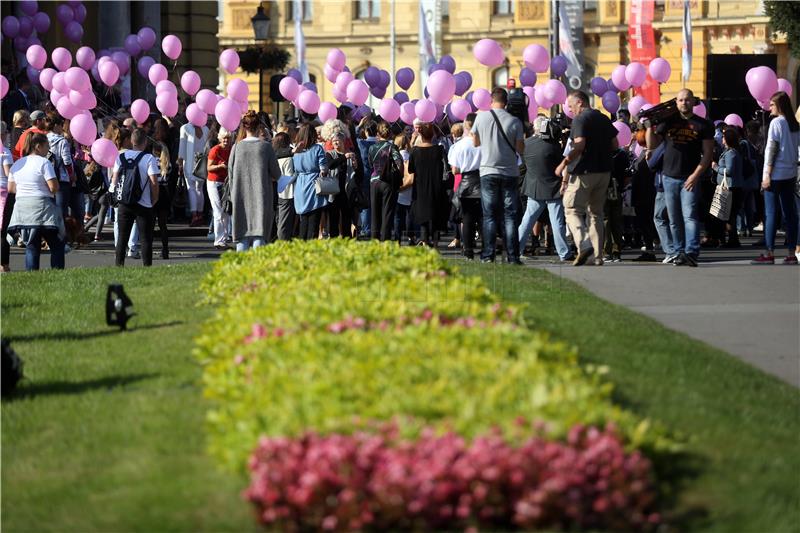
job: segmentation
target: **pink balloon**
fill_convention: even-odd
[[[406,102],[400,105],[400,117],[403,122],[411,126],[416,117],[415,108],[415,104],[411,102]]]
[[[182,51],[182,44],[180,40],[177,36],[173,35],[167,35],[162,41],[162,49],[165,55],[169,58],[173,60],[177,60],[180,55]]]
[[[628,103],[628,110],[632,116],[638,115],[644,105],[648,103],[646,99],[643,96],[637,95],[632,97]]]
[[[564,114],[569,118],[572,119],[576,118],[575,117],[574,113],[572,113],[572,112],[568,106],[564,106],[563,109]]]
[[[329,102],[321,103],[317,113],[318,113],[319,118],[323,123],[336,118],[338,113],[337,109],[335,105]]]
[[[774,71],[768,67],[763,66],[753,68],[747,75],[750,76],[747,84],[751,94],[756,100],[765,101],[769,100],[778,89],[777,77]]]
[[[157,85],[159,81],[166,80],[168,77],[168,72],[165,66],[161,64],[156,63],[149,68],[148,75],[148,79],[154,86]]]
[[[778,86],[778,91],[784,91],[787,95],[791,97],[793,93],[793,87],[789,81],[783,78],[778,78],[777,82]]]
[[[82,113],[75,116],[70,123],[70,132],[75,139],[82,145],[91,146],[97,137],[97,127],[90,113]]]
[[[495,40],[486,38],[478,41],[473,48],[473,53],[478,62],[485,66],[494,67],[501,65],[505,59],[505,55],[501,46]]]
[[[57,73],[54,69],[50,68],[46,68],[41,71],[39,81],[40,79],[40,83],[45,90],[49,92],[53,90],[53,78]]]
[[[239,103],[241,110],[242,115],[243,115],[248,111],[249,107],[249,102],[247,101],[236,101]]]
[[[233,131],[238,127],[241,117],[241,107],[237,102],[229,98],[224,98],[217,103],[215,110],[215,115],[218,121],[223,127],[229,131]]]
[[[335,84],[332,89],[332,93],[335,99],[342,103],[346,103],[347,99],[346,87],[342,87],[337,84]]]
[[[742,118],[737,114],[728,114],[724,120],[725,124],[732,126],[736,126],[740,128],[744,126]]]
[[[208,114],[214,114],[216,106],[218,101],[215,93],[207,89],[202,89],[196,94],[195,100],[198,105],[200,109]]]
[[[131,114],[135,121],[140,124],[144,123],[147,119],[150,113],[150,109],[149,105],[145,100],[141,99],[137,99],[131,103]]]
[[[545,98],[553,104],[562,104],[566,102],[567,92],[565,86],[558,79],[551,79],[544,84],[543,91]]]
[[[57,101],[56,108],[59,114],[66,119],[70,120],[81,111],[81,110],[74,106],[71,102],[68,96],[63,96]]]
[[[69,88],[79,92],[83,92],[91,90],[91,82],[88,75],[85,70],[84,70],[79,67],[70,67],[65,73],[65,80]]]
[[[140,47],[143,51],[147,51],[151,49],[154,45],[156,41],[156,35],[153,29],[149,27],[142,27],[137,33],[137,37]]]
[[[219,63],[223,70],[229,74],[234,74],[239,66],[240,60],[238,53],[235,49],[231,48],[225,50],[220,54]]]
[[[423,122],[432,122],[436,118],[437,110],[436,105],[432,102],[426,99],[422,99],[417,102],[414,107],[415,113],[417,118],[418,118]]]
[[[333,83],[335,82],[337,77],[340,72],[330,66],[331,65],[326,64],[323,69],[323,72],[327,80]]]
[[[463,120],[470,113],[472,109],[470,103],[463,99],[457,99],[451,103],[451,112],[456,119]]]
[[[343,71],[338,74],[336,80],[335,84],[342,86],[346,90],[347,85],[352,81],[353,81],[354,77],[351,72]]]
[[[621,92],[625,91],[631,87],[631,84],[628,80],[626,76],[626,65],[618,65],[612,72],[612,80],[616,88]]]
[[[647,75],[647,70],[641,63],[635,62],[628,65],[625,69],[625,78],[633,87],[638,88],[645,82]]]
[[[201,127],[206,125],[208,119],[208,115],[203,111],[200,108],[195,102],[186,107],[186,116],[190,123],[196,126]]]
[[[53,105],[56,106],[59,100],[66,95],[65,95],[54,88],[50,93],[50,100]]]
[[[297,96],[300,90],[300,86],[294,78],[287,76],[282,79],[279,84],[279,91],[284,98],[289,101],[293,101]]]
[[[199,74],[192,70],[188,70],[182,75],[180,83],[182,88],[188,95],[193,96],[199,91],[201,84],[201,80]]]
[[[549,69],[550,60],[549,53],[546,48],[541,45],[535,44],[527,46],[523,51],[523,59],[527,67],[535,72],[545,72]]]
[[[770,102],[769,100],[765,101],[757,100],[757,102],[762,110],[767,111],[771,110],[770,109]]]
[[[178,107],[178,103],[176,95],[166,91],[156,96],[156,108],[164,115],[168,117],[173,117],[177,115]]]
[[[347,94],[348,100],[357,106],[363,105],[367,100],[369,96],[369,87],[363,80],[354,80],[347,84]]]
[[[396,122],[400,117],[400,104],[392,98],[385,98],[379,103],[378,111],[381,117],[388,122]]]
[[[64,71],[68,69],[71,65],[72,61],[72,57],[70,53],[67,49],[62,47],[58,47],[52,51],[51,56],[53,63],[59,71]]]
[[[42,46],[38,45],[32,45],[26,52],[26,58],[28,62],[32,67],[40,70],[43,69],[47,61],[47,52]]]
[[[445,105],[451,100],[455,93],[456,83],[452,74],[445,70],[437,70],[429,76],[426,84],[429,94],[429,98],[434,102],[441,105]]]
[[[669,79],[671,75],[671,67],[669,62],[665,59],[659,57],[652,60],[649,66],[649,71],[651,78],[659,83],[666,83]]]
[[[239,78],[233,78],[228,83],[226,89],[228,97],[238,101],[244,101],[248,99],[249,93],[249,88],[246,82]]]
[[[0,75],[0,99],[5,97],[7,93],[9,88],[9,84],[7,79],[4,75]],[[41,79],[41,75],[40,73],[40,77]]]
[[[68,97],[69,97],[71,103],[77,108],[81,110],[89,110],[94,108],[97,104],[96,98],[93,92],[89,90],[83,92],[79,92],[75,90],[70,90]]]
[[[75,56],[76,61],[79,66],[83,69],[87,71],[91,69],[94,64],[96,57],[95,52],[89,46],[85,46],[78,49]]]
[[[337,48],[332,48],[327,55],[327,64],[331,66],[334,70],[342,71],[346,64],[346,57],[343,51]]]
[[[125,76],[129,72],[130,68],[130,56],[126,52],[122,51],[116,51],[111,54],[111,58],[117,66],[119,70],[120,76]]]
[[[91,154],[93,159],[102,166],[107,168],[111,168],[114,166],[119,154],[118,150],[114,144],[110,139],[100,138],[91,143]]]
[[[618,132],[617,137],[620,147],[626,147],[630,144],[632,137],[632,133],[628,125],[619,121],[612,123]]]
[[[177,89],[175,85],[171,81],[167,80],[162,80],[156,85],[155,89],[157,95],[164,94],[162,93],[171,94],[175,98],[177,98]]]
[[[538,106],[544,109],[550,109],[553,105],[552,101],[547,98],[545,94],[545,84],[541,85],[534,86],[534,94],[535,100]]]
[[[67,95],[70,89],[66,82],[65,73],[59,72],[53,76],[52,81],[53,87],[61,93]]]
[[[308,90],[304,90],[298,97],[298,103],[301,110],[311,115],[316,114],[320,106],[320,100],[318,95],[314,91]]]
[[[491,106],[491,94],[486,89],[481,88],[474,90],[472,97],[472,103],[480,110],[488,110]]]
[[[98,65],[98,69],[102,82],[108,86],[113,86],[118,81],[120,74],[117,64],[113,61],[106,61]]]

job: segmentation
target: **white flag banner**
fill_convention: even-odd
[[[308,71],[306,60],[306,47],[304,33],[302,28],[303,10],[302,0],[294,0],[293,5],[293,16],[295,23],[295,33],[294,37],[295,51],[295,57],[297,61],[297,69],[301,72],[303,83],[310,81]]]
[[[436,5],[435,0],[420,0],[419,5],[419,46],[420,68],[419,74],[420,90],[420,97],[422,97],[427,80],[429,67],[433,65],[436,61],[434,48],[435,38],[431,28],[435,27],[432,23],[436,14]]]
[[[682,58],[682,80],[687,82],[690,78],[692,65],[692,50],[693,46],[692,39],[692,26],[690,2],[689,0],[684,0],[684,9],[682,33],[683,33]]]
[[[565,2],[559,2],[559,48],[560,54],[564,56],[568,63],[567,72],[567,77],[571,87],[575,89],[580,88],[583,69],[581,62],[578,57],[573,41],[573,25],[570,19],[569,14],[565,6]]]

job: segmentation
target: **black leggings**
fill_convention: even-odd
[[[2,224],[2,231],[0,231],[0,236],[2,248],[1,253],[0,264],[4,265],[8,265],[10,260],[10,246],[7,240],[7,232],[13,210],[15,203],[15,194],[8,193],[4,210]]]
[[[89,221],[84,224],[84,231],[88,231],[96,223],[95,236],[96,241],[100,236],[105,222],[106,215],[109,207],[108,195],[101,195],[97,201],[99,205],[98,213],[91,217]]]
[[[162,244],[162,254],[168,252],[168,226],[167,226],[171,208],[171,199],[167,185],[164,183],[159,183],[159,199],[154,208],[154,214],[158,221],[159,231]]]
[[[346,193],[342,192],[334,196],[334,201],[328,207],[328,233],[331,238],[339,237],[340,235],[345,238],[352,238],[351,227],[353,218],[351,209],[348,203]],[[341,222],[341,233],[339,228]]]
[[[303,240],[310,240],[317,239],[319,231],[319,227],[322,214],[324,208],[319,208],[299,216],[300,221],[299,238]]]
[[[120,204],[118,211],[118,239],[116,243],[116,266],[124,266],[128,240],[134,223],[136,223],[140,232],[141,255],[144,266],[152,266],[152,248],[154,224],[153,208],[144,207],[138,204],[131,206]]]
[[[461,206],[463,226],[462,232],[463,256],[470,258],[474,257],[475,238],[475,234],[479,227],[482,216],[481,198],[461,198]]]

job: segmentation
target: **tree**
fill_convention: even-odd
[[[787,34],[787,40],[791,54],[796,57],[800,57],[800,2],[773,0],[769,0],[765,2],[765,9],[767,14],[770,18],[770,24],[773,31],[779,31]]]
[[[288,63],[290,55],[288,51],[273,44],[267,44],[263,46],[250,46],[243,50],[239,50],[240,66],[244,72],[254,73],[260,70],[269,71],[282,71]]]

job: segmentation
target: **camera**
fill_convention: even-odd
[[[639,118],[644,124],[648,128],[668,121],[679,114],[675,97],[672,99],[656,105],[647,110],[641,111],[638,113]]]

